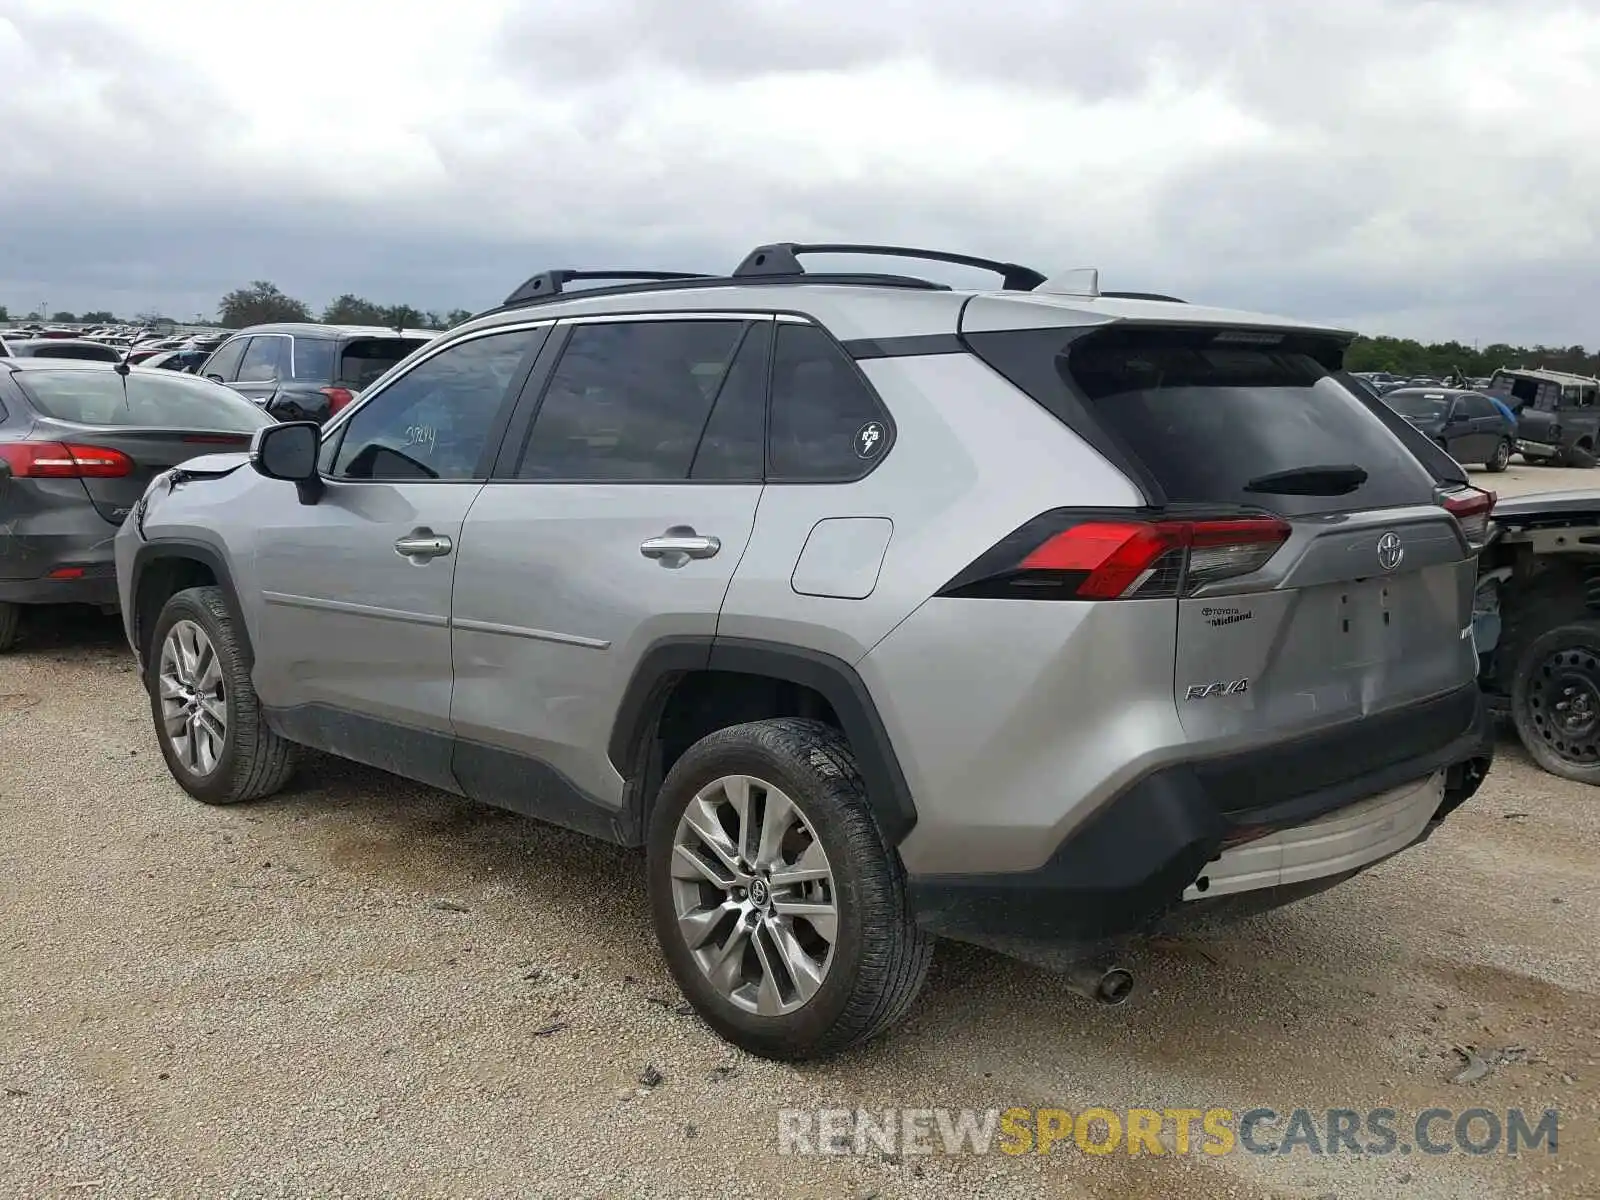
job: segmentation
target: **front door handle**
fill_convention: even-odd
[[[420,530],[395,540],[395,551],[402,556],[416,560],[426,560],[450,554],[453,548],[450,537]]]
[[[691,526],[674,526],[661,535],[647,539],[640,546],[640,553],[646,557],[657,560],[664,566],[679,567],[691,559],[707,559],[716,555],[721,549],[720,538],[698,535]]]

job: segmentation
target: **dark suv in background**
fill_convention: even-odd
[[[394,365],[438,335],[436,331],[293,323],[258,325],[239,332],[216,349],[197,373],[234,389],[279,421],[304,420],[324,421],[343,408]]]

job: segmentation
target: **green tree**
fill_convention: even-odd
[[[309,321],[313,319],[310,309],[304,302],[287,296],[273,283],[259,280],[246,287],[236,289],[223,297],[220,304],[221,322],[224,327],[237,329],[264,323],[282,321]]]
[[[469,309],[455,308],[445,314],[443,321],[443,328],[450,329],[471,319],[473,314]]]
[[[322,315],[322,321],[331,324],[360,325],[384,325],[385,310],[379,305],[350,293],[346,293],[338,297],[325,308]]]
[[[408,305],[397,305],[383,309],[380,324],[393,329],[416,328],[421,327],[425,314]]]
[[[73,323],[77,321],[77,317],[72,312],[65,310],[59,310],[51,314],[51,321],[55,323]]]
[[[116,317],[109,310],[95,310],[81,314],[81,321],[90,324],[111,324],[116,323]]]
[[[8,310],[5,305],[0,305],[0,321],[10,321]]]

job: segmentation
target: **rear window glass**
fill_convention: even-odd
[[[274,420],[226,387],[192,376],[167,372],[147,374],[136,372],[125,377],[112,370],[57,370],[20,371],[15,378],[41,415],[74,423],[102,426],[133,426],[208,431],[247,432],[272,424]]]
[[[1390,406],[1403,415],[1421,420],[1436,420],[1445,417],[1449,407],[1449,400],[1441,395],[1416,392],[1392,392],[1385,399]]]
[[[124,355],[121,351],[110,346],[89,344],[57,343],[42,342],[33,349],[33,357],[44,358],[61,358],[79,360],[110,362],[119,362]]]
[[[1382,420],[1320,360],[1332,346],[1313,342],[1250,344],[1251,334],[1228,334],[1214,328],[1172,330],[1121,326],[1091,334],[1042,330],[974,335],[970,340],[986,360],[1067,424],[1082,423],[1082,435],[1138,462],[1173,504],[1262,507],[1288,516],[1431,503],[1434,480]],[[1364,469],[1367,479],[1349,490],[1308,479],[1298,493],[1282,490],[1283,472],[1329,477],[1306,469],[1350,466]]]
[[[428,344],[428,339],[391,337],[357,339],[346,344],[340,357],[339,374],[333,382],[349,388],[359,390],[371,385],[392,367],[418,348]]]
[[[1186,333],[1168,337],[1132,332],[1083,338],[1059,365],[1091,402],[1098,417],[1152,473],[1170,502],[1248,504],[1291,514],[1393,506],[1432,501],[1432,480],[1396,437],[1311,355],[1265,346],[1222,344]],[[1365,482],[1343,495],[1297,495],[1251,487],[1252,482],[1305,467],[1356,465],[1368,472]]]

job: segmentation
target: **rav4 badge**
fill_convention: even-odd
[[[1199,700],[1238,695],[1248,691],[1249,679],[1242,678],[1237,680],[1188,685],[1185,700]]]

